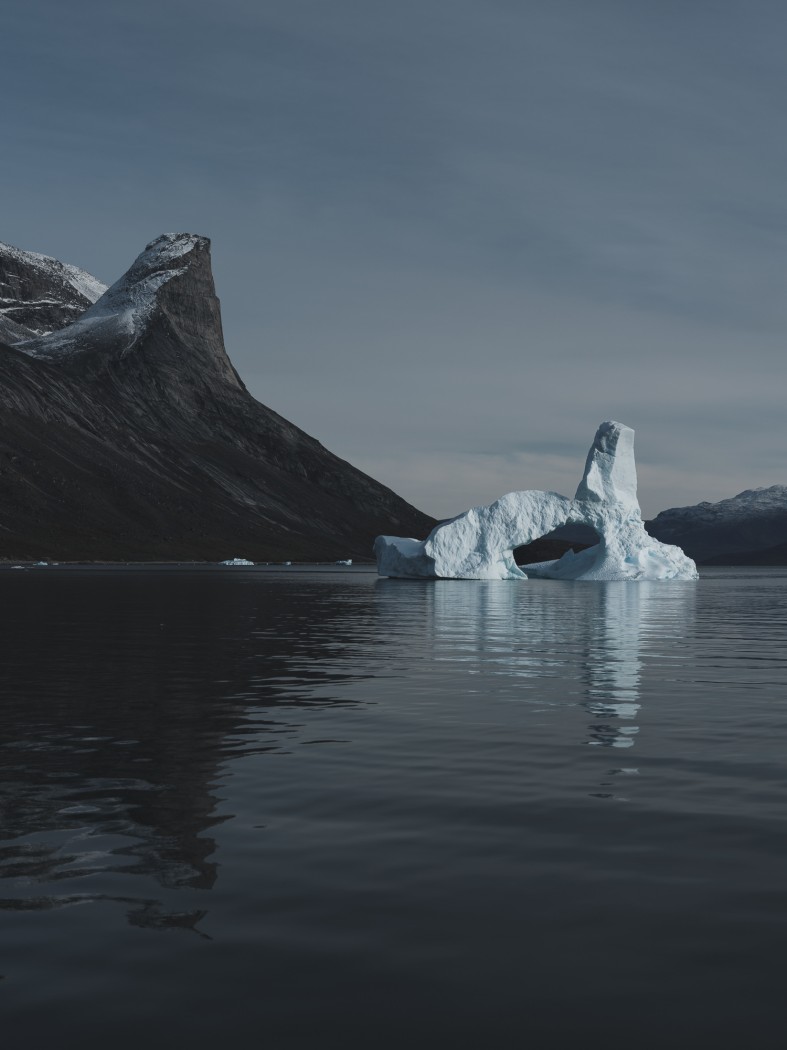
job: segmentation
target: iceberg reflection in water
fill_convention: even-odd
[[[0,964],[4,1038],[9,1045],[44,1046],[76,1030],[83,1045],[222,1045],[246,1030],[283,1050],[319,1045],[400,1048],[418,1036],[436,1046],[533,1046],[615,1045],[615,1033],[640,1045],[748,1045],[752,1031],[781,1023],[787,868],[783,742],[787,733],[787,574],[712,570],[697,583],[663,584],[399,580],[332,566],[325,570],[269,569],[1,571],[0,635],[5,643],[0,711],[0,795],[4,816],[0,855]]]
[[[633,587],[625,582],[605,582],[578,589],[562,583],[533,581],[525,591],[497,581],[469,581],[460,587],[451,581],[435,581],[433,587],[435,659],[485,664],[492,674],[532,680],[520,698],[533,703],[562,704],[562,699],[543,701],[539,696],[536,683],[546,678],[568,679],[573,702],[582,704],[593,719],[588,744],[630,748],[640,727],[635,723],[640,709],[640,682],[643,660],[653,633],[653,656],[665,671],[672,661],[686,660],[684,640],[692,629],[697,588],[690,582],[668,588],[646,580]],[[573,619],[572,631],[566,632],[566,617]]]

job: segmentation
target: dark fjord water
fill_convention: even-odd
[[[0,1037],[5,1047],[497,1047],[717,1045],[781,1046],[787,936],[787,573],[713,570],[697,584],[402,582],[354,571],[44,569],[2,572],[0,740]]]

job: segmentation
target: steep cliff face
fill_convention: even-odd
[[[237,553],[257,559],[370,558],[374,536],[388,530],[422,535],[434,522],[249,395],[226,354],[210,264],[210,244],[205,237],[166,234],[149,245],[127,273],[69,325],[35,338],[7,339],[0,355],[0,556],[70,559],[217,558]]]

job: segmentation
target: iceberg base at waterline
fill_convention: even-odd
[[[435,527],[425,540],[388,536],[377,536],[374,546],[379,576],[407,578],[512,579],[543,578],[581,580],[697,580],[698,574],[695,563],[678,547],[662,543],[646,533],[638,501],[633,429],[610,420],[600,424],[587,457],[584,474],[573,500],[554,492],[528,490],[508,493],[493,503],[474,508]],[[567,524],[589,525],[599,535],[600,543],[577,554],[570,550],[558,560],[518,567],[513,551]]]

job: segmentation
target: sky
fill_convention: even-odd
[[[442,518],[523,487],[574,493],[596,426],[611,417],[635,428],[642,512],[731,496],[745,488],[786,482],[787,178],[787,6],[777,0],[385,0],[68,0],[6,0],[0,41],[2,241],[78,264],[109,283],[124,273],[147,242],[163,232],[186,231],[210,236],[228,352],[253,395],[428,513]]]

